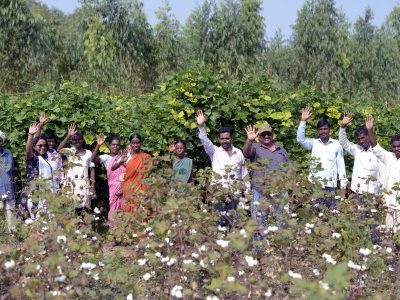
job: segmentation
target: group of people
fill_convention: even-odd
[[[25,151],[26,171],[26,183],[20,198],[19,210],[25,218],[35,219],[40,212],[46,209],[46,203],[40,200],[36,208],[31,198],[35,191],[44,187],[54,192],[58,192],[62,189],[71,195],[76,202],[77,213],[91,209],[91,199],[96,198],[95,181],[95,164],[103,164],[107,172],[109,191],[109,224],[113,226],[114,212],[121,210],[135,214],[141,203],[141,197],[146,194],[148,188],[143,180],[150,170],[152,163],[151,156],[141,150],[142,138],[136,132],[129,137],[129,144],[125,150],[121,151],[121,138],[114,136],[108,138],[109,154],[99,154],[100,148],[105,142],[105,136],[101,133],[97,138],[97,144],[93,152],[85,148],[84,138],[74,125],[68,126],[67,134],[58,147],[55,146],[56,139],[54,133],[40,134],[47,120],[46,116],[43,112],[39,117],[39,123],[33,123],[29,128]],[[355,134],[356,143],[349,142],[346,133],[346,128],[352,121],[353,113],[347,113],[342,120],[338,140],[330,138],[331,124],[323,118],[316,123],[318,138],[309,138],[305,136],[306,124],[312,113],[312,109],[308,106],[302,110],[301,119],[297,132],[297,140],[300,145],[311,152],[312,160],[309,180],[322,186],[326,193],[336,195],[340,181],[340,193],[343,197],[348,189],[343,150],[355,157],[350,188],[353,197],[360,205],[372,197],[363,197],[367,194],[372,196],[382,194],[388,209],[386,224],[387,228],[395,232],[400,228],[399,202],[397,186],[400,182],[400,134],[391,139],[392,151],[385,151],[376,141],[373,131],[374,121],[371,115],[366,117],[364,126],[356,129]],[[266,225],[268,213],[262,204],[271,203],[269,211],[280,215],[282,205],[275,204],[286,197],[281,191],[277,193],[265,189],[265,184],[271,175],[284,170],[284,165],[290,162],[288,154],[282,145],[274,141],[272,127],[267,123],[257,127],[251,125],[246,127],[247,139],[242,150],[233,146],[233,135],[231,127],[223,127],[219,130],[218,137],[219,146],[214,145],[208,137],[205,128],[206,119],[203,111],[197,111],[196,116],[199,132],[199,138],[211,162],[213,173],[212,184],[221,186],[231,192],[221,201],[214,204],[214,208],[221,212],[235,210],[239,203],[239,194],[251,191],[252,195],[251,210],[251,217],[262,227]],[[7,136],[0,131],[0,204],[6,208],[6,217],[9,229],[13,229],[13,213],[15,209],[15,198],[14,163],[11,151],[2,147]],[[192,181],[193,162],[186,155],[186,142],[178,139],[169,146],[173,171],[172,179],[185,184]],[[336,197],[327,197],[321,202],[331,210],[335,207]],[[233,226],[229,214],[221,213],[220,225]],[[260,167],[250,169],[250,183],[245,178],[248,173],[245,158]],[[151,215],[153,211],[149,206],[147,216],[137,215],[145,223]],[[177,192],[184,192],[186,188],[180,188]],[[288,204],[284,204],[284,209],[289,210]],[[70,141],[72,147],[67,147]]]

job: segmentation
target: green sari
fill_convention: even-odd
[[[178,182],[187,183],[188,183],[192,173],[192,159],[185,157],[181,159],[179,159],[174,156],[172,160],[173,166],[174,174],[172,177],[173,180]]]

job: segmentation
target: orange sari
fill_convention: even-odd
[[[148,189],[147,185],[142,182],[146,176],[151,166],[151,156],[148,154],[143,152],[139,152],[132,157],[128,162],[126,166],[126,171],[124,179],[123,190],[123,201],[122,210],[126,212],[131,212],[135,215],[138,220],[142,219],[145,223],[147,220],[147,218],[141,217],[140,213],[136,213],[141,205],[141,200],[144,196]],[[145,208],[147,212],[148,216],[150,216],[152,212],[151,208]]]

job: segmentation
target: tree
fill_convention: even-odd
[[[182,51],[181,28],[179,22],[172,12],[171,7],[168,1],[165,1],[164,5],[157,10],[156,14],[158,22],[155,26],[155,40],[157,56],[157,67],[158,73],[161,78],[166,74],[173,71],[176,71],[181,64],[180,60],[182,57]]]
[[[299,72],[298,74],[297,83],[305,82],[328,91],[339,91],[343,84],[343,76],[344,72],[348,66],[347,44],[348,32],[348,24],[343,13],[336,8],[334,0],[307,0],[299,12],[294,26],[293,43],[296,53]]]

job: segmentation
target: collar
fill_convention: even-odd
[[[329,138],[328,142],[326,144],[322,142],[323,141],[319,138],[318,137],[318,141],[325,145],[332,143],[333,143],[333,139],[331,138]]]
[[[238,149],[232,145],[232,154],[237,153]],[[227,152],[222,146],[219,146],[219,147],[222,151]]]
[[[281,148],[280,144],[279,144],[275,142],[272,143],[274,144],[276,148],[275,151],[279,150]],[[270,149],[260,142],[259,143],[260,147],[262,147],[266,149],[271,151]]]

